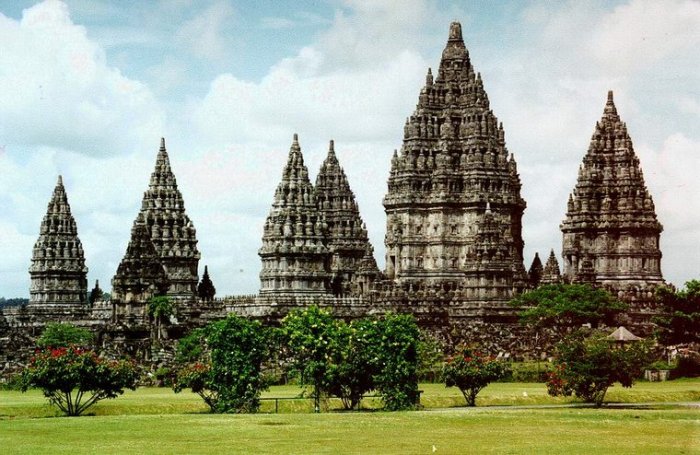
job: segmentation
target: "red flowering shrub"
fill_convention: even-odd
[[[507,375],[509,371],[508,365],[504,362],[496,359],[492,356],[487,356],[480,353],[469,348],[463,347],[458,350],[456,354],[448,359],[443,368],[443,376],[447,387],[457,386],[462,393],[468,406],[475,406],[476,395],[491,382],[499,379]]]
[[[68,416],[78,416],[95,403],[103,399],[115,398],[123,393],[125,388],[135,389],[138,374],[133,363],[126,361],[117,361],[102,359],[93,351],[74,346],[39,349],[21,375],[22,392],[31,388],[40,388],[51,404],[55,405]]]

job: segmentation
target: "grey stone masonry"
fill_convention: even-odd
[[[406,120],[402,150],[393,156],[384,205],[387,216],[386,247],[386,276],[401,286],[411,283],[461,283],[475,290],[474,295],[484,298],[498,294],[500,299],[506,300],[527,284],[527,275],[523,263],[522,217],[526,204],[520,194],[521,185],[514,157],[506,150],[504,130],[491,110],[480,74],[475,73],[462,37],[461,26],[456,22],[451,24],[448,38],[436,77],[429,70],[414,113]]]
[[[45,215],[41,223],[39,236],[34,246],[29,272],[31,277],[29,305],[64,305],[81,306],[87,304],[87,271],[82,244],[78,236],[76,223],[71,211],[61,176],[59,176]]]
[[[663,284],[663,279],[660,266],[661,254],[659,243],[662,226],[657,219],[652,198],[645,184],[639,160],[635,153],[626,125],[619,116],[610,90],[601,120],[596,125],[588,151],[579,170],[578,180],[568,202],[566,216],[561,226],[563,241],[564,274],[567,279],[576,282],[587,282],[619,291]]]
[[[328,154],[321,167],[316,180],[315,190],[318,210],[323,216],[328,228],[327,232],[330,257],[331,289],[335,296],[345,296],[362,294],[368,290],[362,278],[363,274],[378,276],[379,272],[371,252],[366,225],[361,218],[356,200],[345,173],[339,162],[334,149],[334,142],[330,141]]]
[[[261,248],[259,252],[262,262],[260,295],[273,294],[279,295],[290,294],[314,295],[330,294],[330,274],[328,270],[330,254],[327,244],[327,234],[328,228],[322,213],[318,211],[315,190],[309,179],[308,170],[304,162],[297,135],[295,133],[290,150],[287,163],[283,171],[282,179],[276,190],[271,210],[265,222]]]
[[[178,188],[165,145],[166,140],[162,139],[157,157],[154,171],[151,175],[149,186],[144,195],[139,216],[143,219],[148,232],[168,278],[169,286],[167,294],[176,298],[194,298],[197,294],[199,253],[197,246],[196,230],[186,212],[182,195]]]

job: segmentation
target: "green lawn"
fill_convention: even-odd
[[[700,453],[700,413],[697,408],[639,409],[594,409],[586,408],[526,409],[488,408],[492,405],[531,405],[564,403],[573,401],[548,397],[543,384],[504,383],[491,385],[479,396],[477,408],[464,408],[458,391],[438,384],[422,384],[425,412],[330,412],[318,415],[310,413],[311,402],[285,401],[281,414],[235,415],[211,415],[197,396],[190,393],[173,394],[169,389],[146,388],[128,392],[118,399],[101,402],[89,411],[93,415],[76,418],[44,418],[58,415],[37,390],[26,394],[0,390],[0,453],[354,453],[434,453],[464,453]],[[614,386],[609,393],[609,400],[632,403],[639,402],[700,401],[700,380],[684,380],[662,383],[639,383],[629,390]],[[273,387],[265,396],[292,397],[299,393],[298,386]],[[273,403],[265,402],[268,411]],[[330,401],[330,409],[338,404]]]

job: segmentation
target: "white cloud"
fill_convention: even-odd
[[[604,17],[589,41],[590,51],[600,63],[614,72],[627,72],[647,68],[657,62],[673,54],[690,50],[697,63],[697,47],[700,43],[700,2],[689,0],[678,0],[661,2],[653,0],[634,0],[629,3],[616,7],[612,13]]]
[[[696,278],[700,265],[700,209],[696,197],[700,192],[700,181],[697,176],[700,171],[700,139],[693,140],[680,133],[675,133],[667,138],[659,148],[653,147],[643,143],[636,147],[644,172],[646,183],[652,194],[659,220],[664,226],[664,231],[661,236],[661,246],[664,256],[662,260],[662,270],[665,276],[677,285],[681,285],[686,281]]]
[[[201,83],[188,64],[192,56],[213,59],[229,54],[238,32],[226,27],[235,12],[227,3],[215,2],[186,23],[178,24],[174,15],[154,36],[174,36],[177,49],[190,49],[142,73],[156,84],[157,101],[147,86],[123,76],[81,26],[74,25],[64,4],[50,0],[26,11],[21,22],[0,16],[0,141],[7,151],[0,154],[0,201],[0,249],[5,257],[0,285],[5,296],[27,294],[29,254],[58,173],[62,173],[86,253],[91,281],[99,277],[105,290],[122,255],[156,156],[158,136],[166,131],[173,168],[199,239],[203,265],[207,263],[220,295],[256,292],[260,263],[257,255],[264,222],[285,163],[293,131],[299,133],[304,156],[313,179],[327,151],[327,140],[336,139],[336,152],[354,189],[381,267],[385,218],[382,205],[391,153],[401,145],[404,119],[413,111],[428,66],[436,68],[451,19],[462,20],[467,44],[475,42],[473,27],[484,12],[469,8],[476,16],[430,1],[341,1],[332,23],[296,54],[280,60],[260,80],[243,80],[235,68],[212,79],[207,93],[201,97],[185,90]],[[482,73],[493,110],[504,123],[508,147],[516,155],[528,206],[524,220],[527,267],[536,250],[545,258],[550,248],[561,251],[561,234],[558,227],[596,121],[601,117],[607,89],[614,89],[619,112],[627,123],[665,230],[662,236],[664,274],[678,285],[698,273],[698,202],[682,195],[700,194],[695,175],[700,172],[697,85],[697,3],[677,0],[658,4],[633,0],[614,9],[603,2],[532,3],[508,24],[507,34],[498,22],[471,52],[473,65]],[[283,26],[318,20],[301,12],[259,24]],[[176,14],[194,11],[185,5]],[[678,35],[663,39],[672,29]]]
[[[208,59],[214,59],[223,57],[227,49],[226,45],[228,37],[232,33],[232,29],[226,26],[230,23],[235,12],[229,3],[220,1],[213,4],[193,18],[183,24],[176,33],[175,38],[177,42],[186,47],[196,56]]]
[[[72,23],[67,6],[59,1],[48,0],[24,11],[20,22],[0,15],[0,86],[5,87],[0,92],[0,138],[4,143],[18,145],[43,145],[78,151],[90,155],[102,155],[131,151],[162,128],[163,115],[151,93],[143,84],[125,77],[116,69],[108,66],[102,49],[87,38],[85,29]]]

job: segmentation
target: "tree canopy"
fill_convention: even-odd
[[[100,358],[95,352],[75,346],[47,348],[37,353],[23,372],[21,378],[21,388],[23,392],[33,387],[41,389],[51,404],[55,405],[68,416],[78,416],[91,406],[100,400],[115,398],[123,393],[125,388],[135,389],[138,373],[133,363],[123,360],[117,361]]]
[[[658,326],[657,334],[662,344],[671,345],[685,343],[700,343],[700,281],[696,280],[687,281],[684,289],[676,291],[668,287],[660,287],[657,291],[657,300],[660,305],[661,314],[653,319]]]
[[[37,340],[37,345],[41,348],[54,347],[52,348],[68,347],[73,345],[85,347],[91,345],[94,339],[93,334],[88,330],[84,328],[80,328],[68,323],[49,323]]]
[[[573,394],[586,401],[601,407],[608,388],[618,381],[624,387],[631,387],[635,379],[641,375],[643,367],[651,360],[648,343],[640,341],[631,342],[624,346],[617,346],[607,339],[605,333],[577,330],[566,337],[557,345],[553,369],[549,374],[547,384],[549,394],[553,396],[569,396]]]
[[[552,327],[564,329],[579,327],[584,324],[589,324],[593,327],[597,327],[602,323],[610,326],[615,325],[615,318],[621,312],[627,309],[628,305],[618,300],[605,290],[596,288],[586,284],[552,284],[542,286],[534,290],[524,293],[512,300],[509,304],[521,310],[519,316],[524,323],[542,327]]]
[[[268,387],[262,373],[262,364],[269,354],[269,335],[259,322],[231,314],[226,319],[212,323],[202,329],[196,330],[179,342],[178,360],[189,362],[178,371],[172,388],[177,392],[189,388],[202,397],[213,412],[256,412],[260,404],[260,393]]]

